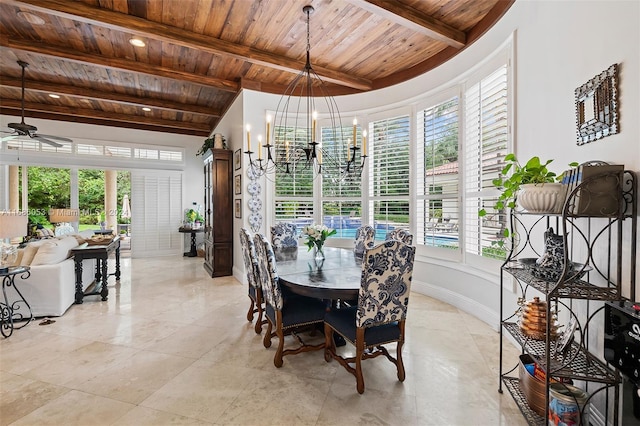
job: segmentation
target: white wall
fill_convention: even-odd
[[[640,40],[640,1],[532,1],[518,0],[498,23],[479,40],[456,57],[428,73],[396,86],[362,94],[336,97],[342,116],[358,115],[359,111],[375,112],[407,104],[429,93],[441,90],[455,77],[472,72],[474,67],[498,48],[513,34],[515,43],[515,86],[516,90],[514,143],[517,155],[525,159],[537,154],[542,158],[555,158],[554,164],[560,172],[572,161],[582,162],[595,159],[624,164],[627,169],[640,170],[640,52],[638,48]],[[499,324],[499,292],[498,263],[494,274],[482,272],[460,264],[419,257],[414,275],[414,289],[435,296],[470,312],[495,327]],[[620,133],[582,146],[576,146],[575,89],[614,63],[620,64],[619,93]],[[278,98],[244,90],[244,116],[223,117],[221,122],[230,127],[228,120],[242,120],[256,128],[256,123],[264,123],[265,110],[274,108]],[[241,256],[236,252],[235,271],[243,271]],[[241,273],[235,276],[242,279]]]

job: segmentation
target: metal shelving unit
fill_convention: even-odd
[[[623,299],[622,289],[623,269],[630,272],[624,275],[630,282],[630,298],[635,296],[636,241],[637,229],[637,183],[634,171],[600,173],[582,182],[569,192],[561,214],[539,215],[514,211],[511,215],[511,250],[501,269],[500,314],[501,318],[500,365],[499,393],[503,391],[503,386],[509,391],[529,425],[545,425],[549,416],[549,379],[569,379],[589,383],[590,401],[594,395],[604,391],[606,421],[618,425],[619,385],[621,380],[619,372],[610,366],[590,348],[589,329],[594,319],[604,308],[604,304],[593,302],[615,301]],[[536,340],[524,334],[517,320],[518,312],[504,316],[504,303],[505,281],[512,276],[523,301],[529,292],[546,298],[546,318],[550,320],[560,307],[577,323],[577,337],[562,351],[554,338]],[[545,373],[545,415],[541,416],[529,406],[518,377],[511,376],[519,368],[504,369],[502,339],[505,332],[519,344],[523,354],[528,354]],[[564,249],[563,269],[553,281],[542,279],[532,266],[518,259],[541,257],[540,242],[543,231],[553,225],[563,235]],[[574,214],[581,199],[604,199],[608,205],[619,206],[606,214],[588,215]],[[624,234],[630,232],[631,247],[623,247]],[[552,336],[552,321],[546,321],[546,336]],[[583,304],[578,313],[572,308],[578,299]],[[608,192],[603,189],[602,181],[609,181]],[[580,266],[578,270],[573,256],[579,257]],[[616,192],[611,190],[611,182],[615,183]],[[623,259],[623,251],[628,255],[629,259]],[[608,400],[613,392],[613,401]]]

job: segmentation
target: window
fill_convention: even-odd
[[[322,210],[323,224],[337,231],[336,237],[354,239],[356,230],[362,225],[361,177],[359,171],[361,164],[361,150],[356,150],[356,159],[347,171],[347,162],[353,158],[353,146],[349,137],[353,134],[353,126],[344,126],[335,128],[327,127],[321,127],[323,157],[322,176]],[[359,126],[356,131],[356,138],[359,142],[358,147],[362,146],[361,128]]]
[[[275,147],[273,155],[277,155],[276,162],[281,162],[286,157],[291,159],[290,169],[277,169],[275,175],[275,218],[277,222],[290,222],[295,223],[298,229],[313,222],[314,209],[313,196],[314,172],[312,168],[307,166],[305,161],[306,155],[304,151],[296,151],[292,148],[307,141],[307,128],[284,128],[277,125],[274,129],[275,139],[274,143]],[[292,160],[297,156],[297,161]]]
[[[492,207],[498,195],[498,191],[492,186],[492,180],[497,177],[503,166],[503,159],[507,153],[509,137],[508,114],[508,73],[506,63],[467,88],[465,95],[466,134],[465,145],[465,190],[466,194],[465,249],[467,253],[487,257],[504,258],[505,252],[495,244],[507,225],[505,211],[495,211]],[[480,208],[486,209],[487,215],[481,219],[477,213]]]
[[[417,113],[418,156],[417,175],[416,243],[434,247],[452,248],[457,249],[459,245],[459,167],[458,156],[459,134],[458,128],[459,118],[459,97],[455,96],[422,110]]]
[[[384,239],[386,232],[397,227],[409,229],[409,203],[410,185],[409,176],[410,160],[409,156],[410,146],[410,115],[403,116],[375,121],[370,125],[371,143],[369,163],[371,190],[371,205],[376,233],[376,239]]]

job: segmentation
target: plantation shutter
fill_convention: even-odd
[[[418,156],[423,160],[417,162],[417,196],[418,200],[416,212],[417,242],[431,246],[452,248],[458,246],[459,194],[459,170],[458,153],[459,135],[458,131],[459,113],[459,98],[455,96],[435,105],[419,111],[417,116]],[[447,238],[435,238],[436,234],[441,235],[446,233]]]
[[[276,170],[276,183],[275,187],[276,197],[313,197],[313,180],[314,174],[312,168],[307,167],[304,160],[306,157],[304,152],[294,150],[294,146],[305,146],[307,139],[307,128],[284,128],[277,126],[274,133],[276,138],[274,154],[276,162],[281,164],[286,161],[286,147],[287,141],[289,146],[289,155],[292,163],[289,169],[289,173],[282,169]],[[263,160],[266,160],[266,156],[263,151]],[[298,157],[296,161],[292,161],[294,157]],[[297,168],[292,164],[296,162]]]
[[[178,229],[183,219],[182,196],[182,173],[165,171],[161,173],[147,170],[131,172],[131,207],[132,257],[149,257],[171,255],[178,255],[182,250],[183,234],[179,233]]]
[[[472,254],[492,256],[491,246],[506,225],[505,212],[494,211],[492,207],[498,194],[491,181],[496,178],[503,166],[503,159],[507,153],[509,138],[508,103],[508,80],[507,65],[504,64],[468,88],[465,94],[466,137],[465,144],[465,159],[466,221],[465,225],[466,235],[466,251]],[[478,218],[478,211],[484,207],[488,213],[485,218]]]
[[[373,122],[371,138],[372,152],[371,165],[373,196],[409,196],[409,170],[410,118],[408,114],[399,117]]]

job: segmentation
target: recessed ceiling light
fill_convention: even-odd
[[[147,107],[143,107],[142,110],[148,112],[152,111],[151,110],[151,108]]]
[[[18,17],[23,19],[33,25],[43,25],[45,24],[45,20],[41,17],[35,14],[28,12],[23,11],[19,11],[16,13]]]
[[[138,38],[131,38],[130,40],[129,38],[129,43],[137,47],[145,47],[146,45],[146,43],[142,40]]]
[[[56,94],[49,94],[48,96],[52,98],[56,99],[60,98],[60,96]]]

